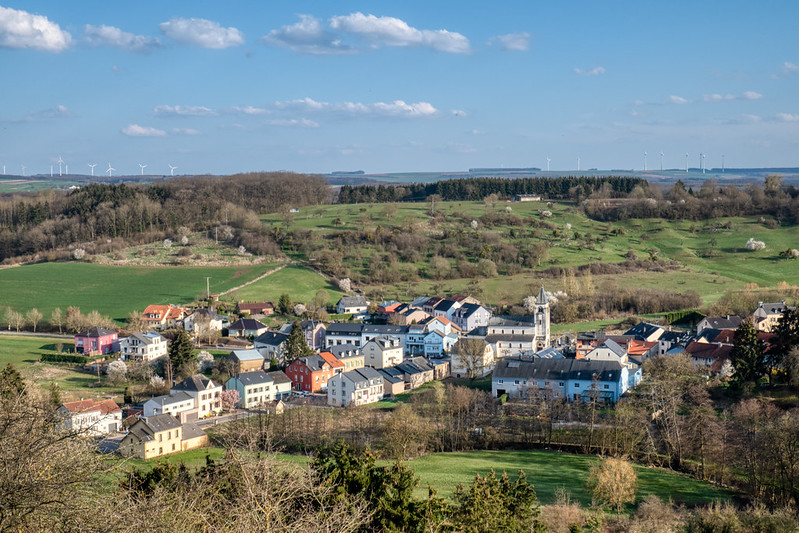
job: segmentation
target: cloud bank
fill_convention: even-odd
[[[47,17],[0,6],[0,48],[31,49],[50,52],[60,52],[66,49],[72,44],[71,34],[61,29],[59,25],[50,21]]]

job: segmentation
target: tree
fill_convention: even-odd
[[[459,531],[474,533],[487,531],[528,532],[544,531],[543,526],[538,520],[540,510],[533,485],[527,482],[526,473],[519,471],[516,481],[511,481],[506,472],[498,479],[493,470],[486,476],[477,475],[469,488],[465,489],[462,484],[458,486],[453,497],[455,501],[454,519]]]
[[[36,332],[37,327],[38,323],[42,320],[43,316],[41,312],[39,312],[37,308],[33,308],[26,313],[25,317],[28,323],[32,326],[33,332]]]
[[[293,315],[298,316],[302,317],[306,313],[307,309],[305,305],[306,304],[298,303],[294,305],[293,310]]]
[[[215,360],[213,356],[210,352],[206,351],[201,351],[197,356],[198,364],[199,362],[201,372],[205,372],[212,369],[214,366]]]
[[[106,371],[107,376],[109,381],[114,384],[119,383],[126,381],[128,371],[127,366],[125,362],[120,360],[115,360],[108,364]]]
[[[314,305],[319,308],[326,309],[329,302],[329,295],[327,291],[323,289],[320,289],[316,291],[313,301]]]
[[[232,410],[235,406],[240,400],[240,396],[238,391],[234,389],[229,390],[224,390],[220,395],[220,399],[222,406],[223,410],[228,411]]]
[[[25,316],[21,313],[13,310],[9,308],[6,314],[6,319],[9,325],[9,329],[13,327],[18,333],[25,324]]]
[[[607,458],[591,468],[587,483],[589,488],[592,492],[593,500],[610,506],[620,513],[626,503],[634,503],[637,486],[637,474],[630,463],[620,458]]]
[[[26,385],[20,372],[12,365],[8,363],[3,370],[0,370],[0,398],[7,399],[20,397],[24,395],[26,390]]]
[[[67,330],[73,333],[79,333],[85,326],[85,320],[79,308],[75,306],[69,306],[66,311],[65,326]]]
[[[64,316],[62,310],[59,308],[55,308],[51,314],[50,322],[52,326],[58,327],[59,334],[61,334],[64,323]]]
[[[787,375],[789,382],[794,382],[799,383],[799,367],[789,363],[788,355],[794,348],[799,347],[799,310],[796,309],[786,308],[775,329],[776,340],[768,355],[767,362],[772,369],[777,368],[782,368]]]
[[[756,330],[750,320],[745,320],[734,333],[733,342],[733,347],[730,353],[730,359],[734,369],[733,380],[739,384],[757,382],[767,371],[764,342],[758,339]]]
[[[486,359],[485,354],[487,345],[484,339],[467,337],[462,337],[453,347],[453,358],[457,362],[459,367],[464,369],[467,377],[472,380],[483,375],[486,364]]]
[[[352,291],[351,280],[348,278],[344,278],[340,280],[339,279],[338,285],[339,289],[344,292],[348,293]]]
[[[297,358],[308,356],[313,354],[313,352],[308,345],[299,321],[295,320],[292,324],[292,328],[286,341],[286,356],[287,360],[292,361]]]
[[[284,293],[280,295],[278,302],[278,309],[280,314],[287,315],[291,314],[292,308],[292,303],[289,295]]]
[[[180,373],[182,367],[192,363],[196,364],[197,358],[193,351],[193,347],[191,339],[187,331],[180,328],[169,346],[168,355],[175,372]]]
[[[146,331],[148,328],[147,324],[144,322],[143,318],[142,313],[134,310],[129,313],[127,320],[126,326],[126,330],[130,333],[140,333]]]

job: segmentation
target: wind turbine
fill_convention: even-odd
[[[577,170],[579,173],[580,169],[580,163],[581,161],[579,155],[577,158]]]
[[[68,165],[65,165],[65,170],[67,177],[69,174]]]
[[[686,162],[686,173],[688,173],[688,162],[689,154],[687,153],[685,154]]]
[[[178,168],[177,166],[173,166],[170,164],[168,164],[168,165],[170,169],[170,175],[173,176],[174,176],[174,170]]]
[[[88,164],[91,170],[91,175],[93,178],[94,174],[94,169],[96,165],[97,164]]]
[[[26,175],[25,174],[25,169],[26,169],[25,165],[20,165],[21,167],[22,176]]]
[[[51,163],[50,174],[51,179],[53,176],[53,166]]]
[[[108,176],[111,177],[112,173],[113,170],[117,170],[111,166],[110,161],[108,164],[108,168],[106,172],[110,175]]]
[[[546,157],[547,165],[547,172],[551,171],[550,170],[550,165],[551,159],[548,157]]]
[[[704,154],[701,154],[701,159],[702,173],[705,174],[705,162],[706,154],[702,153]]]
[[[721,172],[724,173],[725,167],[724,163],[725,155],[722,154],[721,159],[722,159],[722,163]]]
[[[660,163],[660,170],[663,171],[663,158],[664,154],[661,150],[660,155],[661,156]]]
[[[64,162],[61,157],[60,155],[59,155],[57,163],[59,164],[59,177],[63,176],[62,175],[62,165]]]
[[[137,164],[140,166],[141,172],[141,176],[143,176],[143,172],[144,168],[148,167],[146,166],[148,165]]]
[[[7,165],[3,164],[3,174],[5,177],[6,173],[6,166]]]
[[[647,155],[648,155],[646,151],[644,153],[644,170],[645,172],[648,170],[647,165]]]

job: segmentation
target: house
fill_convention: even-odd
[[[194,399],[198,413],[198,417],[202,418],[214,415],[222,409],[220,396],[222,391],[222,386],[216,384],[211,380],[201,375],[196,375],[185,379],[171,388],[169,393],[185,392]]]
[[[108,435],[122,430],[122,409],[111,399],[98,401],[88,399],[61,404],[57,411],[59,415],[63,419],[65,428],[70,431],[84,433],[90,436]]]
[[[336,308],[338,314],[351,314],[366,313],[369,303],[363,296],[357,295],[359,296],[343,296],[338,302]]]
[[[233,337],[246,338],[259,336],[268,330],[267,326],[259,321],[251,318],[243,318],[234,322],[228,327],[229,335]]]
[[[453,300],[446,299],[440,301],[433,307],[433,311],[431,314],[435,317],[445,317],[450,320],[452,320],[454,315],[457,311],[462,305],[461,302]]]
[[[175,326],[177,322],[183,319],[186,314],[185,310],[177,306],[170,305],[151,305],[146,307],[142,315],[142,322],[152,329],[163,329]]]
[[[534,353],[550,346],[551,342],[550,305],[548,297],[542,286],[536,299],[533,314],[528,316],[496,316],[491,318],[488,323],[486,336],[495,335],[513,335],[532,336],[533,349]]]
[[[265,360],[261,352],[255,349],[250,349],[248,350],[234,350],[229,353],[228,358],[235,366],[235,374],[261,370],[264,368]]]
[[[393,396],[405,392],[406,388],[406,383],[403,373],[395,367],[387,367],[389,368],[379,369],[378,372],[383,380],[383,392],[384,396]]]
[[[332,377],[329,382],[327,391],[328,405],[344,407],[350,405],[356,406],[376,402],[383,398],[384,392],[383,378],[377,370],[368,367],[338,374]]]
[[[595,399],[614,404],[629,389],[629,370],[624,366],[612,361],[594,361],[571,359],[528,359],[506,358],[497,362],[492,378],[492,394],[497,397],[507,394],[511,397],[524,398],[548,395],[564,398],[568,401],[591,401]]]
[[[368,341],[361,349],[364,359],[365,365],[378,369],[396,365],[402,362],[404,351],[399,339],[393,336],[385,335]]]
[[[227,319],[224,317],[207,308],[200,308],[188,316],[184,320],[184,329],[196,335],[204,334],[208,331],[221,331],[223,327],[224,323]]]
[[[325,348],[325,339],[326,329],[325,325],[321,322],[313,320],[305,320],[300,322],[301,327],[307,344],[311,350],[316,351]],[[289,322],[280,327],[280,332],[289,335],[293,328],[293,322]]]
[[[336,358],[344,365],[342,371],[348,371],[357,368],[361,368],[365,366],[364,356],[358,352],[358,353],[351,355],[336,355],[336,352],[331,351]]]
[[[254,316],[262,315],[267,316],[273,315],[275,310],[274,305],[270,302],[238,302],[236,308],[236,312],[241,315]]]
[[[143,459],[148,459],[208,445],[208,437],[202,430],[192,423],[181,424],[176,418],[167,414],[160,414],[137,420],[129,429],[127,435],[120,441],[119,450],[121,455]]]
[[[697,323],[697,333],[701,334],[703,330],[707,328],[716,329],[729,329],[731,330],[738,329],[743,321],[742,317],[727,315],[720,317],[705,317]]]
[[[225,390],[237,390],[239,394],[239,400],[236,405],[240,408],[252,409],[255,408],[260,408],[275,400],[275,389],[273,379],[266,373],[262,371],[252,371],[240,373],[236,376],[229,378],[225,384]]]
[[[433,369],[433,380],[441,380],[445,379],[451,375],[450,371],[451,367],[451,359],[447,358],[443,359],[429,360],[428,363]]]
[[[442,333],[440,330],[434,329],[424,336],[423,341],[423,356],[430,358],[440,358],[445,356],[457,342],[460,338],[458,334],[454,331],[447,334]]]
[[[610,339],[606,339],[604,342],[589,352],[586,356],[586,360],[601,361],[614,361],[624,365],[628,362],[628,355],[627,350],[614,340]]]
[[[253,340],[255,349],[259,351],[266,361],[270,361],[274,358],[279,364],[285,364],[285,357],[286,343],[288,335],[278,332],[267,331]]]
[[[434,379],[434,371],[432,366],[428,364],[424,358],[420,357],[416,357],[408,360],[394,367],[402,372],[408,389],[414,389]]]
[[[275,400],[277,401],[285,399],[290,396],[292,384],[290,378],[282,371],[270,371],[272,372],[267,372],[268,376],[272,379],[275,390]]]
[[[451,376],[458,379],[470,377],[481,377],[491,373],[495,360],[495,352],[491,345],[486,342],[483,355],[480,357],[469,355],[459,355],[461,348],[460,344],[470,337],[460,339],[453,347],[451,351]]]
[[[194,398],[185,392],[181,391],[176,393],[154,397],[143,403],[143,416],[146,417],[163,414],[169,414],[184,422],[190,420],[196,420],[198,412]]]
[[[136,333],[120,340],[120,350],[122,359],[131,361],[144,362],[152,361],[168,354],[168,340],[157,332],[152,331],[144,333]]]
[[[483,326],[487,326],[492,315],[491,311],[487,308],[478,304],[466,303],[456,310],[451,320],[463,331],[470,331],[476,327]]]
[[[720,342],[699,342],[695,341],[688,344],[683,350],[691,359],[696,367],[707,371],[712,374],[717,374],[721,373],[724,363],[730,359],[730,353],[733,347],[733,344],[724,344]]]
[[[291,381],[294,389],[311,393],[320,391],[326,388],[329,379],[341,369],[345,366],[329,352],[322,352],[322,353],[296,359],[286,368],[285,372]]]
[[[334,346],[343,345],[351,345],[359,348],[361,345],[361,336],[364,324],[337,323],[333,323],[327,327],[325,335],[325,348],[329,349]]]
[[[769,303],[759,302],[758,307],[751,316],[753,324],[756,330],[766,332],[772,332],[777,326],[787,308],[785,300],[781,302]]]
[[[632,328],[624,333],[625,336],[632,336],[642,341],[650,342],[659,340],[660,338],[666,330],[662,327],[657,325],[644,322],[640,322]]]
[[[88,329],[75,335],[74,340],[76,352],[88,355],[110,354],[113,350],[114,343],[118,341],[118,336],[117,332],[96,326]]]

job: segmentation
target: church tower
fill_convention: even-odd
[[[550,306],[548,298],[542,286],[535,303],[535,333],[534,342],[536,351],[550,347]]]

